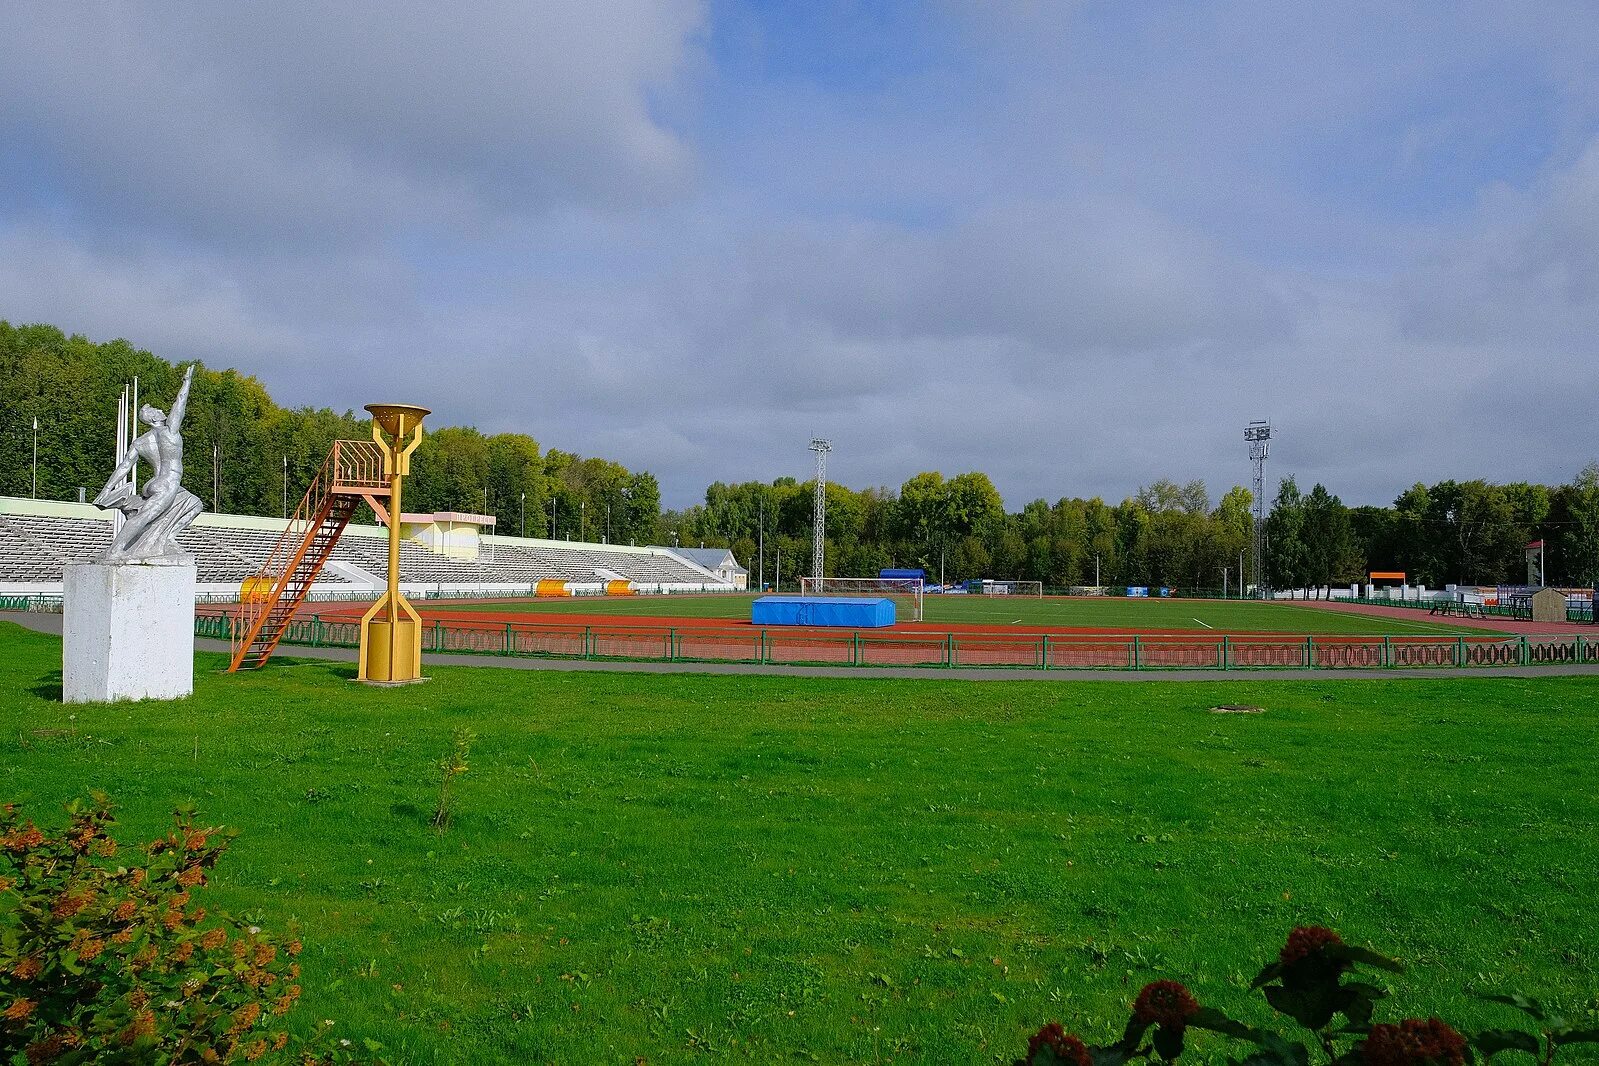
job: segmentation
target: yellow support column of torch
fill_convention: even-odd
[[[422,421],[430,410],[412,405],[376,404],[365,406],[373,416],[373,440],[383,448],[385,470],[389,483],[388,515],[389,537],[388,581],[386,593],[362,617],[358,680],[376,684],[402,684],[426,680],[420,676],[422,620],[400,590],[400,557],[403,478],[409,473],[410,458],[422,439]]]

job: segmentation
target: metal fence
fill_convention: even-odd
[[[1471,614],[1487,619],[1500,618],[1515,620],[1531,620],[1530,607],[1502,604],[1464,604],[1459,601],[1433,599],[1417,600],[1391,599],[1384,597],[1345,597],[1331,601],[1367,605],[1431,611],[1440,604],[1453,603],[1456,615],[1465,615],[1464,607],[1469,606]],[[1567,621],[1574,623],[1592,623],[1594,619],[1592,602],[1575,602],[1568,600],[1566,607]]]
[[[1599,636],[1353,636],[1321,637],[1095,634],[885,633],[742,627],[670,627],[509,622],[434,622],[423,629],[423,651],[552,659],[874,667],[993,668],[1045,670],[1204,670],[1474,668],[1599,663]],[[315,647],[358,647],[360,622],[345,618],[330,621],[314,615],[293,620],[282,643]],[[196,618],[196,636],[229,640],[231,616],[210,613]]]
[[[0,611],[30,612],[37,613],[61,613],[63,609],[63,596],[59,593],[54,594],[34,594],[0,595]]]

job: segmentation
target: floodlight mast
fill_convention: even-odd
[[[809,449],[816,453],[816,469],[813,527],[812,577],[819,581],[824,575],[825,531],[825,508],[826,460],[832,446],[829,440],[817,437],[810,440]]]
[[[1265,540],[1265,463],[1268,457],[1272,434],[1270,420],[1252,422],[1245,427],[1244,438],[1250,445],[1250,457],[1253,467],[1254,518],[1252,536],[1252,567],[1257,597],[1264,597],[1266,586],[1264,570]]]

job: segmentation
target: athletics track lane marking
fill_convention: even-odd
[[[1208,630],[1213,629],[1213,627],[1194,616],[1193,620]]]

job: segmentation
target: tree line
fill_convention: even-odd
[[[1148,585],[1191,589],[1237,588],[1240,564],[1248,568],[1253,526],[1252,493],[1235,485],[1214,501],[1203,482],[1159,480],[1116,504],[1097,498],[1037,499],[1010,513],[987,474],[920,472],[896,488],[826,485],[826,568],[831,575],[863,576],[887,567],[920,567],[940,581],[985,577],[1042,581],[1047,587]],[[626,543],[729,547],[755,576],[789,585],[810,566],[814,483],[795,480],[711,484],[701,505],[663,513],[655,477],[604,459],[544,448],[531,436],[446,426],[431,429],[415,456],[406,498],[409,511],[453,510],[492,514],[501,533]],[[1421,583],[1519,583],[1525,578],[1524,545],[1544,538],[1549,583],[1587,587],[1599,584],[1599,464],[1589,464],[1567,484],[1553,486],[1476,480],[1415,484],[1388,506],[1348,506],[1320,483],[1303,492],[1292,477],[1282,479],[1266,519],[1266,580],[1278,588],[1355,583],[1371,570],[1402,570]],[[142,395],[163,406],[178,388],[179,368],[120,340],[98,343],[45,326],[0,325],[0,495],[31,493],[33,418],[39,416],[39,496],[72,500],[81,485],[92,495],[112,466],[116,404],[124,383],[139,377]],[[259,382],[235,371],[202,369],[196,373],[188,419],[185,486],[216,510],[269,516],[293,507],[335,439],[368,439],[369,421],[354,411],[277,407]]]
[[[120,339],[99,344],[48,325],[14,326],[0,319],[0,495],[27,496],[33,492],[35,417],[38,421],[37,494],[42,498],[75,500],[81,487],[92,497],[114,465],[116,411],[124,385],[138,378],[141,401],[165,409],[181,383],[181,369]],[[404,499],[407,511],[453,510],[493,515],[499,533],[642,544],[660,541],[660,490],[652,474],[632,471],[612,461],[542,448],[534,438],[518,433],[485,434],[470,426],[430,428],[414,457]],[[184,485],[212,510],[253,515],[292,513],[336,439],[370,440],[370,421],[363,411],[278,407],[258,380],[232,371],[202,367],[196,371],[185,426]]]
[[[1252,584],[1253,497],[1248,489],[1235,485],[1214,503],[1203,482],[1159,480],[1115,505],[1098,498],[1037,499],[1010,514],[986,474],[968,472],[946,480],[934,471],[910,477],[899,489],[826,486],[827,573],[867,577],[886,567],[920,567],[939,582],[982,577],[1041,581],[1046,587],[1147,585],[1192,590],[1238,589],[1240,569]],[[1265,581],[1277,589],[1362,582],[1371,571],[1404,571],[1410,581],[1436,588],[1448,584],[1522,584],[1526,578],[1525,547],[1530,540],[1544,538],[1547,583],[1591,588],[1599,583],[1599,463],[1593,463],[1565,485],[1495,484],[1479,480],[1415,484],[1388,507],[1346,505],[1320,483],[1303,493],[1293,477],[1283,479],[1265,519]],[[785,585],[809,566],[814,483],[785,478],[772,483],[712,484],[703,503],[662,517],[684,542],[728,547],[758,575],[772,581],[781,557]]]

